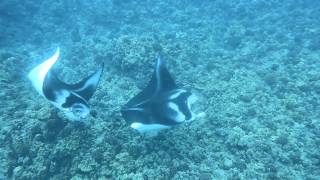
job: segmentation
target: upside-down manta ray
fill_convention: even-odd
[[[60,48],[57,48],[56,52],[48,59],[39,65],[32,69],[28,75],[29,79],[32,83],[37,92],[44,97],[56,107],[64,112],[70,120],[79,120],[83,118],[87,117],[90,112],[90,107],[88,101],[93,95],[96,89],[103,71],[104,64],[95,72],[89,76],[83,79],[79,82],[75,84],[68,84],[60,80],[51,69],[58,59],[60,54]]]
[[[121,113],[125,120],[129,123],[131,127],[137,130],[142,133],[153,131],[157,131],[171,127],[175,125],[180,124],[187,121],[192,121],[196,116],[191,110],[191,106],[197,99],[195,95],[188,91],[178,87],[165,66],[164,62],[160,55],[157,59],[153,75],[146,88],[144,89],[130,100],[121,109]]]

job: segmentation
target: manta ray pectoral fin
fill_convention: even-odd
[[[71,86],[70,89],[75,92],[80,96],[84,98],[87,102],[91,98],[95,91],[98,85],[100,78],[101,78],[104,67],[104,64],[102,64],[100,68],[95,72],[89,76],[78,83],[73,85],[69,85]]]
[[[177,87],[173,79],[165,66],[165,63],[161,56],[159,55],[157,59],[153,74],[151,79],[148,84],[146,88],[145,88],[137,95],[130,100],[126,105],[128,107],[136,107],[146,102],[156,95],[160,93],[165,91],[169,91],[174,89]]]
[[[58,47],[55,53],[48,59],[39,65],[32,69],[28,75],[29,80],[30,80],[35,88],[38,92],[40,94],[43,96],[44,96],[43,89],[44,79],[45,81],[46,76],[52,67],[58,59],[60,54],[60,48]]]
[[[157,59],[157,60],[153,76],[151,82],[155,87],[154,90],[159,91],[169,91],[177,88],[175,81],[173,79],[170,74],[165,65],[165,62],[161,56],[160,54]]]
[[[150,119],[149,112],[147,112],[147,109],[141,108],[122,108],[121,111],[121,113],[124,118],[128,123],[139,122],[145,124],[149,123],[151,121]]]
[[[159,131],[161,130],[170,128],[170,126],[168,126],[160,124],[148,124],[138,123],[136,122],[131,124],[131,128],[138,130],[141,133],[146,133],[152,131]]]

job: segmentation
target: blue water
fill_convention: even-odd
[[[320,179],[320,115],[319,111],[320,91],[320,1],[302,0],[232,0],[228,1],[218,0],[180,0],[176,1],[162,0],[144,0],[48,1],[33,1],[1,0],[0,5],[0,136],[0,179],[173,179],[306,179],[311,180]],[[137,132],[124,120],[119,111],[120,107],[147,85],[152,73],[156,57],[160,51],[164,56],[168,69],[180,87],[194,92],[199,98],[193,108],[206,114],[190,123],[185,123],[163,131],[152,137]],[[104,74],[96,92],[90,101],[93,115],[87,118],[88,124],[71,122],[58,110],[36,92],[27,78],[28,71],[51,55],[58,45],[61,49],[61,58],[54,68],[60,78],[68,82],[75,82],[95,71],[101,63],[105,63]]]

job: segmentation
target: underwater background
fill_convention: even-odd
[[[312,0],[176,0],[100,0],[90,1],[60,0],[52,1],[48,0],[36,1],[0,0],[0,9],[0,179],[74,179],[197,179],[201,180],[218,179],[320,179],[320,58],[320,1]],[[151,76],[158,51],[163,53],[169,70],[179,85],[198,94],[201,98],[195,105],[197,109],[205,112],[206,116],[161,132],[157,136],[148,137],[135,131],[124,121],[119,112],[120,107],[145,87]],[[104,61],[105,69],[99,87],[90,101],[94,116],[88,117],[89,126],[69,121],[49,103],[34,90],[27,77],[29,71],[51,55],[57,46],[61,46],[62,56],[54,68],[62,79],[68,82],[76,82],[91,73]]]

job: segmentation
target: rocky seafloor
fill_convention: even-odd
[[[198,179],[202,180],[217,179],[320,179],[320,110],[320,1],[302,0],[248,0],[205,0],[201,1],[181,0],[176,1],[164,0],[101,0],[93,1],[57,0],[31,1],[1,0],[0,5],[0,124],[0,179],[144,179]],[[200,98],[195,107],[206,113],[206,116],[161,132],[156,136],[150,137],[140,134],[129,127],[119,113],[119,109],[145,86],[152,73],[155,58],[159,51],[163,52],[169,70],[179,85],[198,94]],[[94,114],[88,118],[89,125],[70,122],[34,90],[25,76],[31,69],[50,55],[58,45],[62,48],[61,58],[54,68],[61,78],[69,82],[76,82],[96,69],[101,63],[105,62],[105,71],[95,95],[90,101]]]

